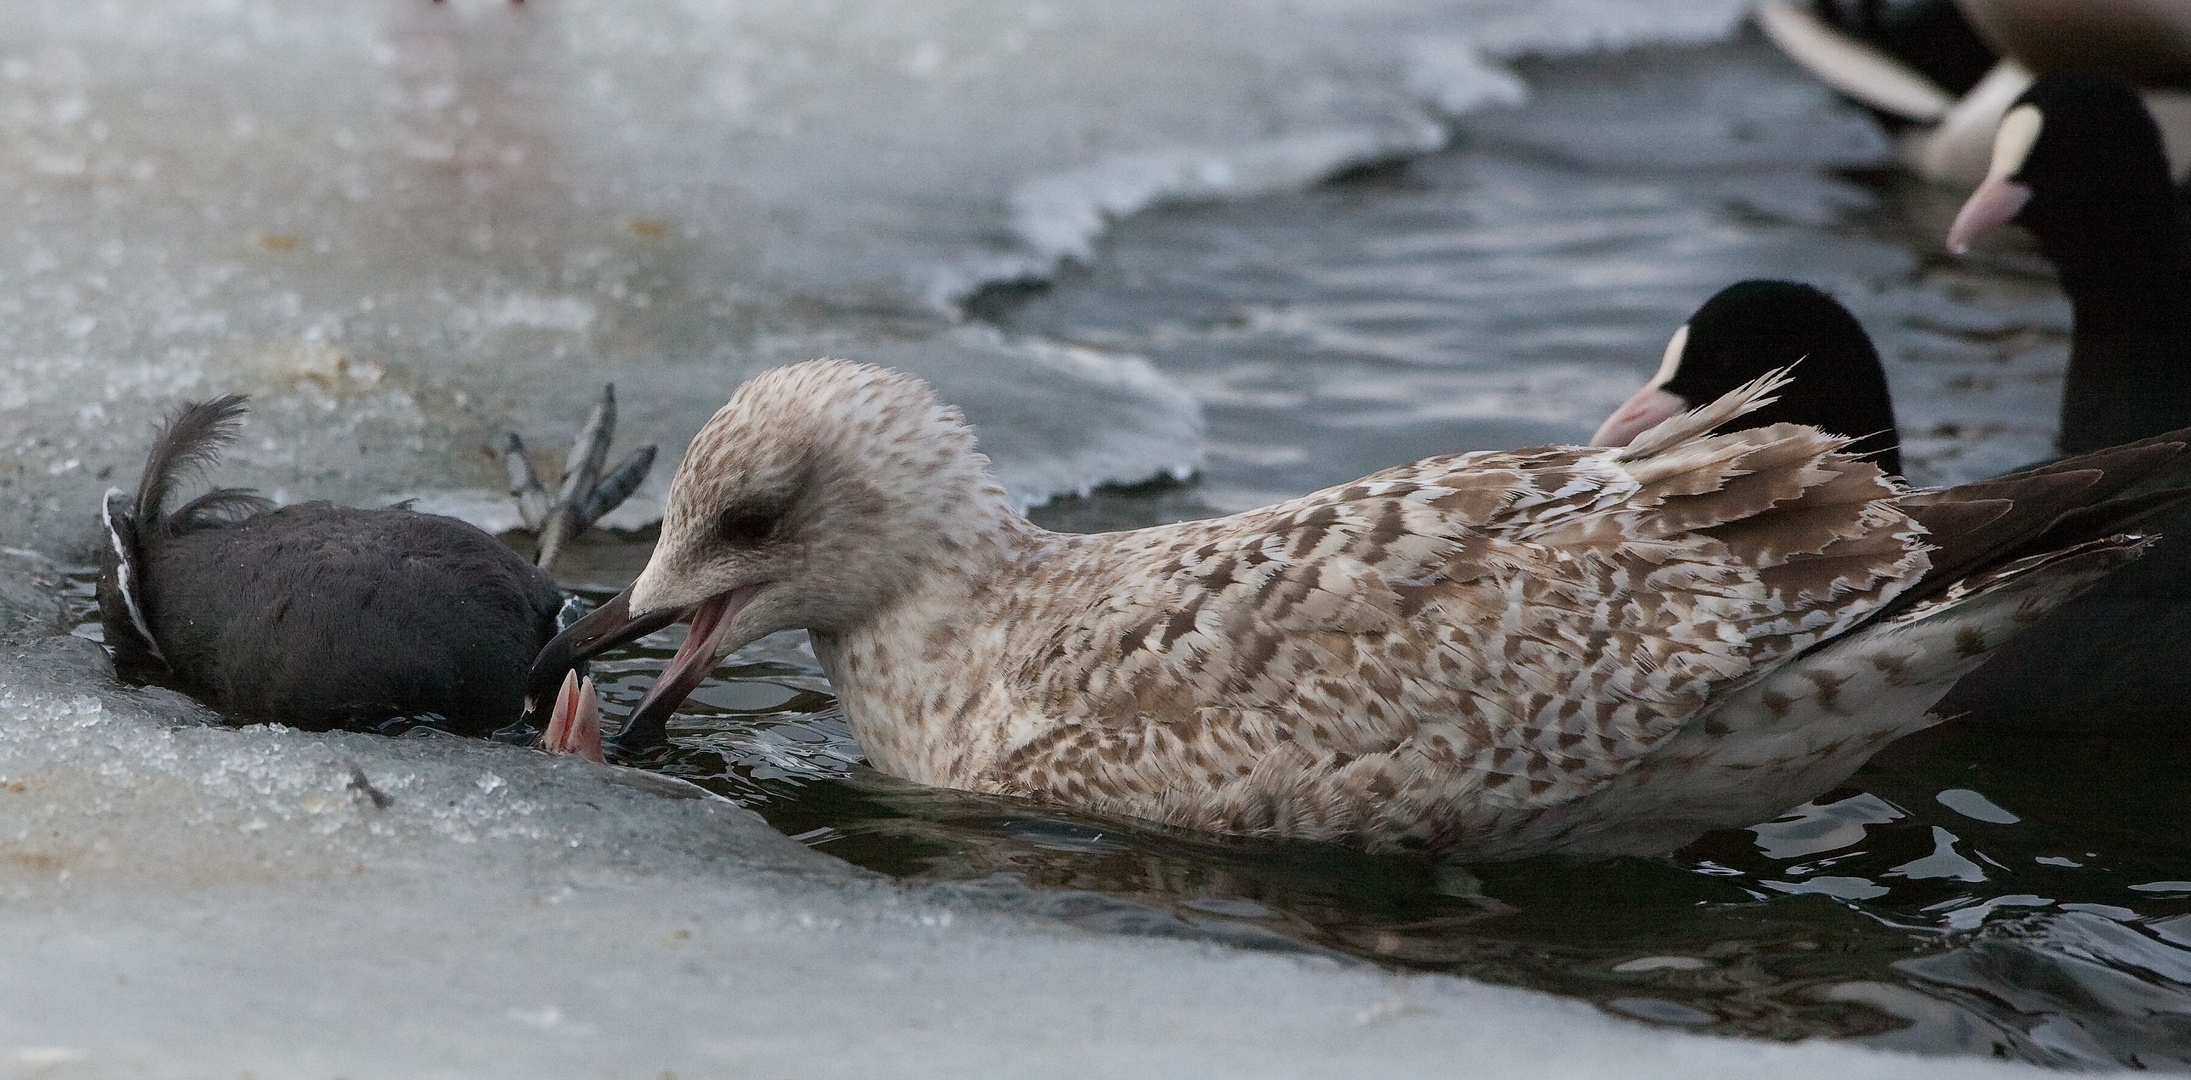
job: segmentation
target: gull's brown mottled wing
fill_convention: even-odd
[[[1861,619],[1920,577],[1927,567],[1923,531],[1891,502],[1896,490],[1875,467],[1836,452],[1846,441],[1788,424],[1711,437],[1702,433],[1763,398],[1773,385],[1764,383],[1660,427],[1623,449],[1557,448],[1430,459],[1249,514],[1100,539],[1059,553],[1042,571],[1079,589],[1025,589],[1026,596],[1078,594],[1083,611],[1014,611],[1021,625],[1054,627],[1007,678],[1057,723],[1010,748],[994,777],[1002,787],[1099,806],[1173,797],[1254,801],[1284,779],[1295,802],[1316,776],[1345,774],[1396,790],[1429,775],[1445,788],[1474,787],[1490,806],[1549,806],[1592,792],[1635,764],[1720,691]]]

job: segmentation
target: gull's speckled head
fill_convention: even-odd
[[[921,380],[889,369],[837,360],[817,360],[762,373],[741,386],[696,436],[672,481],[660,537],[646,568],[630,588],[557,636],[535,661],[528,683],[528,712],[542,708],[570,665],[689,616],[687,638],[618,738],[623,751],[660,743],[667,717],[722,656],[771,632],[801,628],[828,634],[848,630],[938,570],[965,569],[1018,520],[957,410],[940,404]]]
[[[921,380],[889,369],[837,360],[818,360],[762,373],[742,386],[695,437],[672,483],[658,546],[630,596],[633,615],[688,606],[741,589],[756,590],[737,618],[759,634],[794,626],[825,630],[896,593],[917,571],[918,560],[963,543],[967,505],[997,494],[971,431],[955,409],[940,404]]]

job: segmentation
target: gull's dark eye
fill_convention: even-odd
[[[744,547],[756,547],[772,539],[781,521],[781,515],[733,508],[724,512],[718,519],[715,532],[718,539],[733,546]]]

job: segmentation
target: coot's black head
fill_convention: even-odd
[[[2168,163],[2158,127],[2135,89],[2120,80],[2100,75],[2048,75],[2035,82],[2006,113],[1997,132],[1989,174],[1965,204],[1949,234],[1949,248],[1959,252],[1981,233],[2010,220],[2030,228],[2068,287],[2146,264],[2143,260],[2171,258],[2174,244],[2174,204]]]
[[[1826,293],[1798,282],[1751,280],[1727,287],[1711,298],[1672,336],[1658,375],[1608,419],[1593,441],[1600,445],[1625,444],[1642,431],[1677,412],[1705,404],[1773,370],[1795,365],[1792,382],[1777,393],[1777,401],[1727,424],[1723,430],[1741,430],[1781,423],[1805,424],[1855,439],[1851,452],[1867,454],[1888,473],[1900,474],[1899,441],[1884,371],[1869,337],[1851,314]]]

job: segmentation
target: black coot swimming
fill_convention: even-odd
[[[2069,455],[2191,426],[2191,261],[2186,258],[2182,196],[2172,184],[2159,130],[2136,90],[2118,80],[2086,74],[2043,76],[2018,98],[2000,124],[1988,176],[1968,198],[1949,233],[1948,247],[1960,253],[1980,234],[2010,221],[2028,228],[2055,269],[2073,309],[2073,340],[2061,405],[2060,451]]]
[[[463,734],[486,735],[518,721],[531,660],[555,634],[564,600],[549,575],[488,534],[463,521],[402,508],[362,509],[315,503],[279,507],[247,490],[215,489],[172,507],[184,480],[214,462],[246,412],[243,397],[227,396],[181,407],[158,432],[135,494],[111,491],[103,508],[107,534],[98,589],[103,631],[121,678],[173,686],[236,718],[314,729],[389,729],[419,722]],[[572,458],[593,463],[543,516],[562,522],[544,540],[574,535],[636,487],[652,460],[651,446],[604,476],[599,464],[614,415],[610,396]]]
[[[2191,425],[2191,257],[2187,257],[2184,191],[2172,184],[2159,130],[2138,92],[2117,79],[2094,75],[2048,75],[2037,80],[2008,111],[1996,136],[1990,173],[1958,214],[1947,243],[1958,252],[1986,230],[2011,221],[2028,229],[2055,268],[2073,311],[2073,338],[2061,405],[2060,449],[2066,455],[2154,436]],[[1953,691],[1941,705],[2030,724],[2081,724],[2103,719],[2179,725],[2191,718],[2191,512],[2175,511],[2149,523],[2163,538],[2141,562],[2058,610]]]
[[[1902,474],[1898,431],[1885,374],[1873,343],[1855,317],[1829,295],[1809,285],[1790,281],[1750,280],[1731,285],[1711,297],[1671,336],[1658,374],[1608,418],[1593,437],[1593,445],[1625,445],[1644,430],[1679,413],[1704,404],[1773,370],[1793,367],[1793,381],[1776,392],[1774,403],[1734,420],[1722,430],[1745,430],[1786,422],[1807,424],[1854,439],[1849,451],[1864,455],[1892,475]]]

